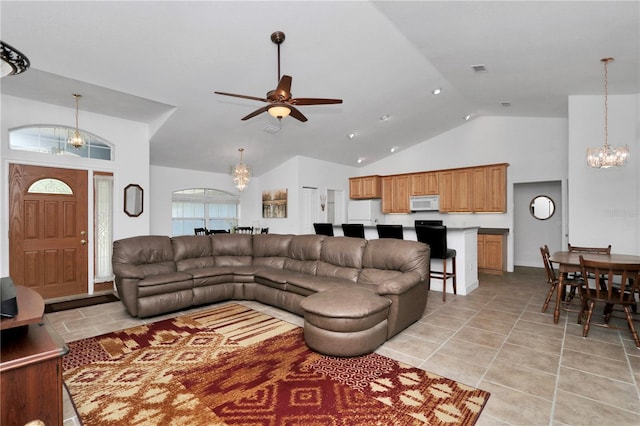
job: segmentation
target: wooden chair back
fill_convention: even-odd
[[[194,228],[194,231],[195,235],[207,235],[207,230],[206,228],[198,227],[199,228]]]
[[[209,231],[208,230],[208,234],[217,234],[226,233],[230,233],[230,230],[222,229],[213,229]]]
[[[249,234],[253,234],[253,227],[236,227],[236,233]]]
[[[589,297],[612,304],[623,304],[630,305],[635,304],[634,293],[638,288],[640,276],[640,264],[632,264],[616,263],[603,261],[587,260],[581,255],[579,256],[582,272],[584,279],[584,285]]]
[[[573,246],[570,244],[568,244],[568,251],[571,252],[583,253],[600,254],[611,254],[611,244],[606,247],[585,247]]]
[[[544,247],[540,247],[540,250],[542,257],[546,273],[547,283],[552,285],[557,283],[557,277],[554,269],[552,264],[550,260],[550,253],[547,245],[542,246]]]

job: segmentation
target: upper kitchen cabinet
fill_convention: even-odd
[[[410,175],[395,175],[391,176],[386,176],[382,178],[382,212],[386,214],[389,213],[410,213],[409,191],[410,179]]]
[[[472,169],[472,208],[474,212],[489,212],[502,213],[506,212],[506,171],[507,163],[487,166],[477,167]]]
[[[508,163],[440,171],[439,173],[440,212],[446,212],[506,213],[506,170]]]
[[[381,198],[382,193],[381,190],[381,177],[377,175],[373,175],[371,176],[355,177],[349,178],[350,198],[353,199],[372,199]]]
[[[440,201],[440,212],[472,212],[471,198],[471,169],[466,168],[464,169],[454,169],[442,171],[438,173]]]
[[[424,172],[420,173],[410,174],[410,196],[433,195],[437,195],[439,190],[438,187],[438,172]]]

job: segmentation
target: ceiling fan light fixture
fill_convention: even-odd
[[[270,115],[276,118],[281,119],[288,116],[290,114],[291,110],[286,105],[282,104],[274,104],[274,106],[270,107],[268,111]]]

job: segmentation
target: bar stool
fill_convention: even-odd
[[[365,236],[364,229],[364,225],[360,223],[355,224],[342,224],[343,233],[345,237],[363,238],[364,240]]]
[[[436,271],[431,268],[431,278],[440,279],[443,281],[443,301],[446,301],[446,284],[448,279],[452,278],[453,289],[453,293],[457,295],[456,266],[456,250],[447,248],[447,231],[446,226],[416,226],[415,228],[418,241],[430,245],[431,258],[443,259],[443,271]],[[447,272],[447,259],[452,259],[452,272]],[[428,287],[430,290],[430,282]]]
[[[316,235],[334,236],[333,229],[333,225],[330,223],[315,223],[313,224]]]
[[[403,239],[403,225],[385,225],[379,224],[376,225],[378,233],[378,238],[388,238]]]

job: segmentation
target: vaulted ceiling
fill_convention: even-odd
[[[567,117],[567,96],[603,94],[603,70],[600,59],[611,55],[616,60],[609,67],[609,94],[640,93],[640,1],[422,1],[217,2],[213,1],[34,2],[0,1],[0,38],[29,56],[32,68],[20,75],[1,79],[1,93],[74,108],[72,93],[82,93],[80,123],[83,110],[149,123],[151,138],[151,164],[226,173],[239,158],[237,149],[244,146],[244,159],[258,176],[296,154],[354,166],[369,164],[391,155],[390,148],[405,149],[465,123],[464,117],[490,116]],[[244,122],[240,119],[265,104],[256,101],[215,95],[214,90],[262,97],[277,84],[277,48],[269,36],[278,29],[287,35],[281,47],[282,73],[293,76],[292,96],[342,98],[344,104],[298,107],[309,120],[304,124],[290,117],[279,121],[265,113]],[[472,68],[481,64],[486,72],[477,72]],[[440,87],[440,95],[431,92]]]

